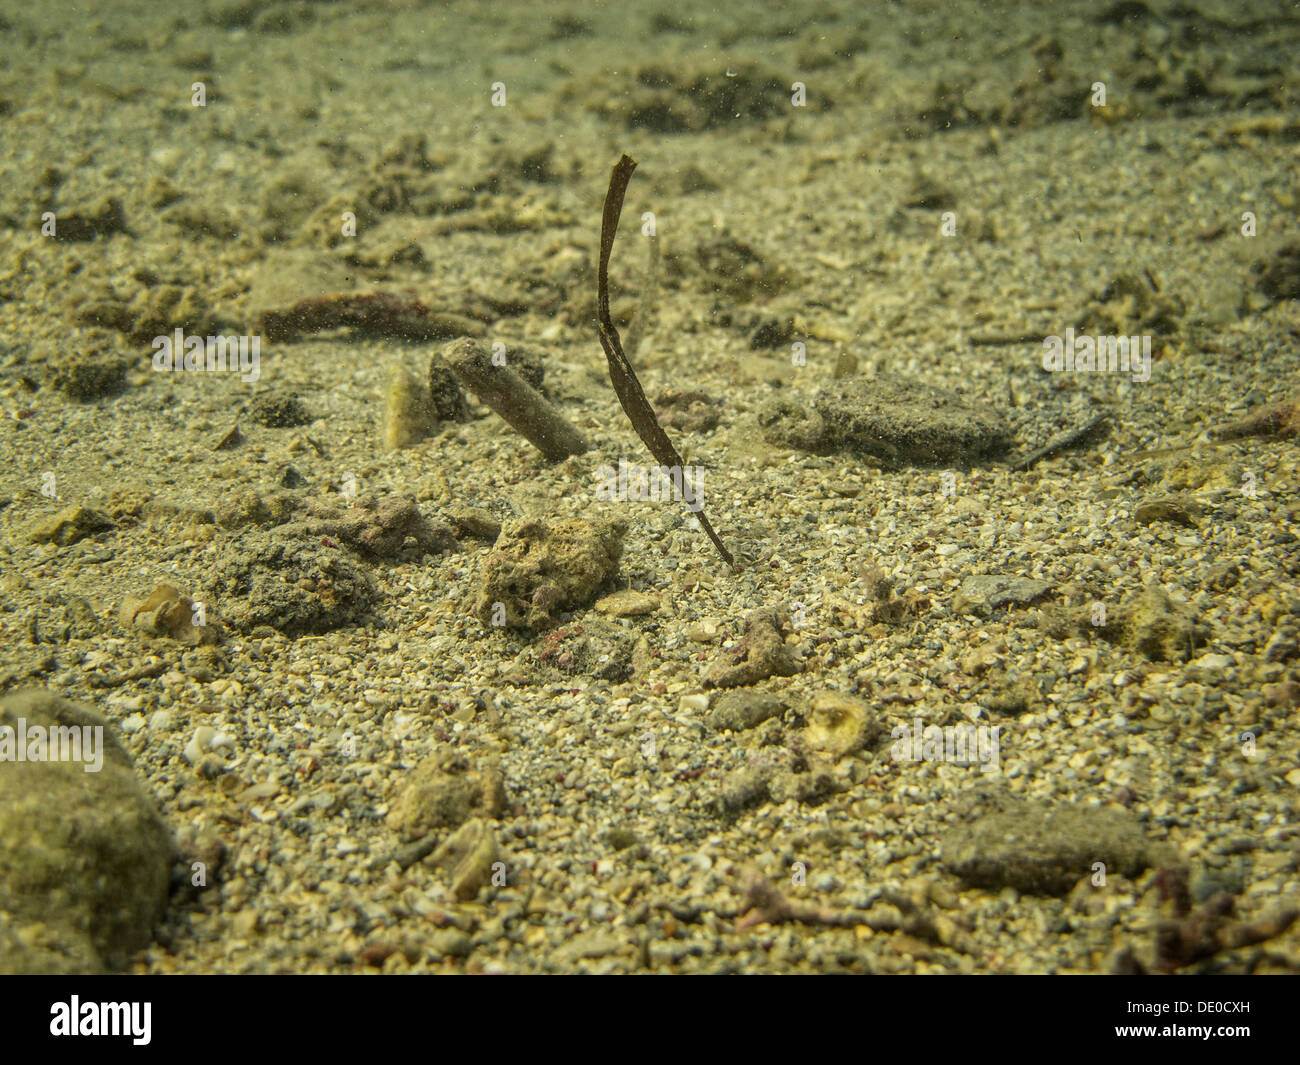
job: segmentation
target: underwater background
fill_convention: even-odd
[[[1300,5],[1280,2],[492,3],[407,0],[0,3],[0,972],[990,973],[1295,972],[1300,964],[1300,555],[1296,539],[1300,260]],[[597,322],[602,220],[622,156],[636,160],[608,252],[608,310],[657,430],[625,412]],[[679,462],[641,443],[658,430]]]

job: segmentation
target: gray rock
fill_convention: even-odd
[[[133,954],[147,945],[167,903],[170,871],[177,850],[170,831],[134,774],[132,761],[105,720],[92,710],[36,688],[10,694],[0,701],[0,726],[15,730],[0,736],[16,744],[21,720],[30,744],[33,729],[75,729],[84,741],[86,728],[103,730],[93,750],[103,755],[99,770],[92,772],[91,746],[80,749],[80,760],[0,761],[0,973],[87,973],[127,967]]]
[[[1084,806],[1050,807],[1042,803],[990,792],[959,802],[958,823],[941,837],[942,865],[971,886],[994,890],[1008,886],[1029,894],[1064,895],[1081,879],[1093,875],[1095,863],[1103,863],[1107,875],[1135,876],[1146,868],[1171,860],[1165,848],[1149,840],[1137,820],[1124,810]]]
[[[834,382],[811,398],[781,398],[767,405],[758,416],[767,442],[821,454],[844,452],[869,456],[893,466],[965,466],[1000,457],[1009,449],[1012,437],[1008,427],[996,409],[973,405],[951,392],[892,376],[843,378]]]

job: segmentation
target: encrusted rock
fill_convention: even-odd
[[[967,466],[1001,457],[1010,447],[1012,436],[998,410],[972,404],[956,394],[906,379],[874,376],[838,379],[811,398],[780,398],[760,410],[759,422],[768,443],[824,454],[844,452],[872,457],[890,466]]]
[[[111,520],[98,510],[82,505],[72,505],[52,515],[39,520],[28,530],[28,539],[34,543],[54,543],[64,547],[96,533],[113,527]]]
[[[477,769],[465,756],[453,751],[442,751],[424,760],[402,779],[400,792],[390,808],[387,819],[389,824],[405,840],[419,839],[438,829],[459,827],[472,815],[496,817],[504,807],[504,784],[499,768],[492,763]]]
[[[1124,810],[1074,804],[1052,808],[1040,802],[991,793],[959,801],[958,822],[942,836],[942,865],[972,886],[993,890],[1008,887],[1031,894],[1064,895],[1081,879],[1096,874],[1095,864],[1101,862],[1107,875],[1135,876],[1151,865],[1170,860],[1165,848],[1149,840],[1138,821]]]
[[[736,647],[723,650],[707,670],[702,681],[704,688],[726,688],[752,685],[774,675],[789,676],[801,672],[802,666],[785,642],[785,630],[789,619],[780,611],[772,608],[764,608],[752,612],[745,618],[743,635]]]
[[[597,522],[577,518],[549,522],[538,520],[507,522],[485,563],[475,612],[484,625],[542,631],[559,624],[553,613],[587,605],[616,573],[627,525],[622,522]]]

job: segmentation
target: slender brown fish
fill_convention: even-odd
[[[683,496],[687,495],[683,460],[661,426],[622,347],[619,335],[610,316],[608,288],[608,266],[628,184],[637,163],[625,154],[613,168],[603,211],[600,253],[598,269],[598,318],[600,339],[606,355],[613,387],[625,412],[641,439],[661,466],[682,471]],[[723,544],[701,508],[695,516],[723,558],[733,570],[739,570],[733,557]]]

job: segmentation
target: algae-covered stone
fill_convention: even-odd
[[[704,688],[728,688],[752,685],[774,675],[792,676],[804,668],[784,641],[789,618],[776,609],[764,608],[750,613],[745,619],[745,632],[735,647],[722,650],[706,671],[702,679]]]
[[[1081,879],[1096,874],[1095,863],[1103,863],[1106,874],[1133,877],[1150,866],[1172,860],[1172,852],[1148,839],[1139,822],[1125,810],[1077,805],[1051,807],[1042,803],[993,793],[959,800],[958,821],[941,839],[942,865],[972,886],[994,890],[1009,887],[1029,894],[1064,895]]]
[[[314,418],[299,397],[293,393],[281,390],[268,392],[257,396],[250,404],[249,415],[254,421],[269,428],[284,428],[302,426],[310,423]]]
[[[375,580],[341,548],[324,543],[322,539],[282,527],[270,530],[250,528],[223,545],[205,583],[205,594],[217,604],[221,614],[236,630],[248,632],[264,624],[293,637],[308,632],[325,632],[358,621],[374,608],[381,596]]]
[[[72,351],[67,358],[55,364],[50,371],[50,383],[70,398],[80,402],[87,402],[115,395],[124,390],[127,381],[125,377],[129,364],[128,359],[113,354],[92,350]]]
[[[56,213],[55,239],[62,242],[85,242],[116,233],[126,232],[127,228],[122,199],[105,193],[93,202],[80,204]]]
[[[1269,256],[1264,257],[1252,264],[1251,270],[1257,287],[1271,300],[1300,299],[1300,242],[1293,242],[1277,249]]]
[[[484,566],[475,612],[484,625],[542,631],[558,624],[553,612],[587,606],[617,571],[627,524],[619,521],[598,522],[576,518],[550,522],[529,520],[506,523]]]
[[[428,377],[428,395],[431,408],[438,419],[445,422],[460,422],[467,421],[470,415],[468,403],[455,375],[440,354],[435,354],[431,359]]]
[[[504,786],[499,768],[493,764],[478,768],[456,751],[442,751],[422,761],[402,780],[400,792],[390,808],[387,819],[391,827],[405,840],[419,839],[438,829],[458,827],[473,814],[495,818],[504,807]]]
[[[956,394],[921,383],[891,376],[837,379],[810,399],[781,398],[767,405],[758,416],[767,442],[821,454],[844,452],[868,456],[892,466],[966,466],[1000,457],[1009,449],[1012,437],[1008,427],[996,409],[971,403]]]
[[[39,972],[91,972],[127,966],[131,955],[148,944],[167,903],[170,871],[176,848],[170,831],[135,776],[131,759],[104,718],[88,708],[34,688],[0,698],[0,973]],[[60,760],[31,760],[40,748],[48,759],[60,753]],[[15,760],[21,737],[28,761]],[[46,741],[36,747],[37,728]]]
[[[54,514],[39,520],[28,530],[28,539],[34,543],[53,543],[62,546],[70,545],[96,533],[114,527],[108,517],[99,511],[83,505],[72,505]]]

